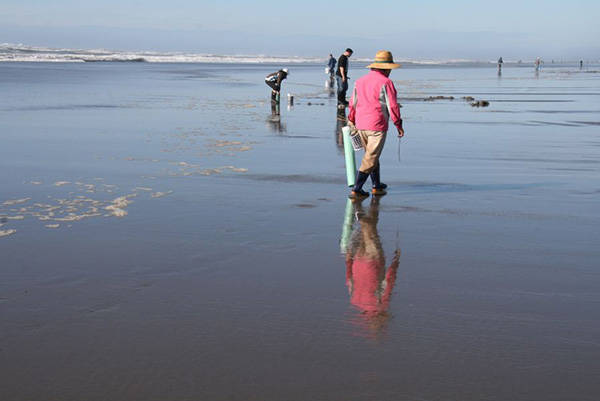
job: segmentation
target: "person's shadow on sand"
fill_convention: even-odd
[[[346,283],[350,297],[350,302],[360,314],[355,321],[368,336],[376,337],[383,332],[390,318],[388,310],[391,296],[395,282],[401,252],[397,244],[390,264],[386,269],[384,252],[377,229],[379,214],[379,197],[373,197],[366,213],[362,205],[362,200],[350,201],[347,206],[351,206],[353,217],[359,222],[358,226],[352,231],[348,229],[347,224],[353,224],[346,219],[344,231],[342,235],[342,250],[345,254],[346,264]]]

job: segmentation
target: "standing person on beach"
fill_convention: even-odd
[[[404,133],[400,111],[397,101],[397,93],[393,82],[388,78],[392,69],[399,68],[400,64],[394,63],[391,52],[383,50],[377,52],[373,63],[368,66],[371,70],[368,74],[360,78],[355,84],[350,102],[348,119],[352,130],[357,130],[363,144],[365,151],[358,173],[355,184],[349,196],[351,199],[368,197],[369,193],[361,190],[369,175],[371,178],[373,195],[385,195],[387,185],[380,182],[380,167],[379,160],[385,141],[388,128],[388,122],[390,115],[400,137],[404,137]]]
[[[271,102],[279,103],[280,97],[281,84],[284,79],[286,79],[289,73],[287,68],[284,68],[276,72],[270,74],[265,77],[265,82],[268,86],[272,88],[271,97]]]
[[[502,69],[503,59],[501,56],[498,60],[498,73],[500,76]]]
[[[332,54],[329,55],[328,66],[330,79],[333,80],[335,72],[335,67],[337,62],[335,58],[334,58]]]
[[[339,57],[338,62],[338,66],[336,71],[337,85],[338,107],[344,108],[349,104],[346,100],[346,93],[348,89],[348,58],[353,54],[353,50],[351,48],[347,48],[343,54]]]

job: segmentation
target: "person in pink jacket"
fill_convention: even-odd
[[[392,81],[388,78],[392,69],[399,68],[400,64],[394,63],[392,53],[383,50],[376,53],[375,62],[366,67],[372,69],[369,73],[356,81],[350,102],[348,119],[354,135],[357,130],[365,150],[354,185],[349,196],[351,198],[361,198],[368,197],[369,193],[361,189],[370,175],[372,183],[372,194],[377,195],[384,195],[388,186],[380,181],[380,171],[379,158],[383,149],[388,128],[388,121],[390,117],[397,129],[399,137],[404,137],[404,132],[397,97],[397,93]]]

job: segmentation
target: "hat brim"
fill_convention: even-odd
[[[369,65],[365,68],[387,69],[395,69],[401,67],[401,65],[396,63],[373,63]]]

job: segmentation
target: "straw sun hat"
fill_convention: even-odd
[[[367,68],[386,69],[393,69],[397,68],[401,66],[400,64],[394,63],[392,53],[389,51],[381,50],[376,53],[375,59],[373,63],[367,66]]]

